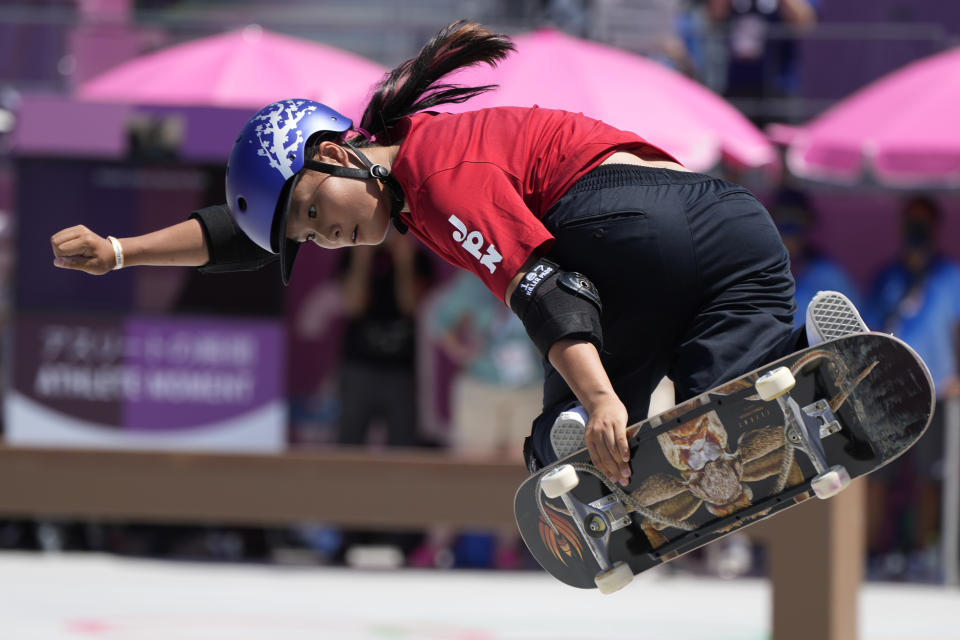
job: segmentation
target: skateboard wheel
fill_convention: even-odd
[[[570,464],[565,464],[555,468],[544,475],[541,481],[541,488],[544,494],[549,498],[556,498],[570,491],[578,485],[579,481],[577,474],[574,468]]]
[[[612,568],[596,575],[595,579],[595,583],[600,592],[604,594],[612,593],[628,585],[632,580],[634,575],[629,565],[622,561],[616,563]]]
[[[827,499],[836,495],[844,489],[850,484],[851,479],[848,472],[844,467],[838,465],[832,467],[826,472],[818,476],[811,481],[811,486],[816,496],[822,499]]]
[[[789,368],[785,367],[779,367],[760,377],[756,382],[756,389],[761,399],[765,401],[769,401],[777,398],[789,392],[795,385],[795,379]]]

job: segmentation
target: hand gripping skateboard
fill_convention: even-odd
[[[592,464],[585,448],[535,473],[520,486],[515,496],[515,516],[524,541],[541,566],[559,580],[578,588],[598,588],[606,594],[627,585],[633,576],[812,497],[829,498],[847,486],[851,479],[868,474],[898,457],[917,441],[929,424],[934,406],[934,390],[927,367],[911,348],[894,337],[876,332],[847,336],[800,351],[686,401],[664,413],[628,427],[632,475],[627,488],[612,483]]]

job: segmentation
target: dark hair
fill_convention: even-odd
[[[495,33],[476,23],[460,20],[449,25],[433,36],[415,57],[397,66],[378,83],[361,119],[359,127],[377,138],[378,143],[391,143],[390,131],[402,118],[444,103],[461,103],[475,96],[495,88],[496,84],[473,87],[467,87],[439,82],[443,77],[456,70],[481,63],[493,66],[516,49],[507,36]]]

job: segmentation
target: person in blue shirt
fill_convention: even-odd
[[[864,311],[864,317],[870,329],[892,333],[912,346],[925,361],[933,378],[938,398],[938,407],[927,434],[897,462],[871,475],[871,509],[883,516],[876,518],[882,527],[871,536],[872,551],[884,561],[874,569],[877,577],[937,580],[938,562],[924,561],[936,547],[940,526],[941,469],[944,441],[944,399],[960,396],[958,365],[960,361],[960,265],[944,256],[938,249],[938,234],[941,210],[937,202],[928,196],[914,196],[905,203],[901,221],[902,246],[898,258],[879,272]]]
[[[913,347],[925,361],[934,380],[938,397],[943,398],[960,394],[960,380],[958,376],[958,328],[960,324],[960,265],[944,256],[937,248],[938,228],[941,212],[937,201],[925,196],[918,196],[910,199],[904,208],[902,220],[902,248],[898,259],[880,272],[865,310],[865,320],[872,329],[895,334]]]
[[[807,307],[818,291],[838,291],[844,293],[856,307],[860,305],[861,297],[859,289],[843,268],[819,249],[812,240],[811,232],[815,225],[815,213],[807,195],[803,192],[792,188],[783,188],[778,193],[770,210],[784,244],[789,252],[791,267],[796,283],[795,297],[798,305],[794,315],[794,326],[803,327]]]

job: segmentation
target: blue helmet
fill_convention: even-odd
[[[289,99],[270,104],[258,111],[246,124],[237,137],[228,161],[226,179],[226,193],[229,209],[235,222],[250,239],[266,251],[280,255],[283,282],[288,283],[290,270],[299,244],[286,239],[287,210],[295,176],[303,169],[305,162],[305,144],[311,136],[320,132],[345,133],[351,129],[352,121],[334,110],[318,102],[303,99]]]

